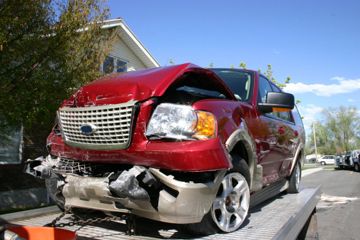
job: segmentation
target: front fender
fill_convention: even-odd
[[[248,157],[248,164],[251,178],[250,189],[252,189],[254,176],[256,175],[256,150],[255,145],[248,131],[247,124],[243,121],[239,124],[239,128],[232,133],[227,140],[225,144],[226,149],[229,153],[233,151],[235,146],[239,143],[243,144],[246,150],[246,153]]]

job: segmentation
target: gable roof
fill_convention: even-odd
[[[144,64],[147,68],[159,67],[160,65],[156,60],[144,46],[138,39],[135,35],[125,23],[123,19],[119,18],[116,19],[104,20],[102,27],[103,29],[107,29],[116,28],[116,30],[118,35],[134,53]]]

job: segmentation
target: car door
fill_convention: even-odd
[[[291,168],[291,164],[294,159],[300,139],[299,134],[301,130],[298,125],[295,124],[294,111],[298,111],[297,110],[296,106],[293,111],[274,112],[272,115],[277,123],[277,149],[281,154],[283,161],[279,170],[279,176],[285,176],[289,174],[289,169]],[[270,82],[273,92],[282,92],[281,89],[274,84]]]
[[[294,130],[291,125],[295,125],[291,120],[291,115],[289,112],[283,113],[278,113],[272,112],[263,114],[259,113],[259,129],[262,129],[258,133],[258,139],[259,143],[258,152],[258,156],[259,162],[263,168],[264,184],[269,184],[288,174],[288,169],[291,163],[291,157],[295,154],[293,150],[294,146],[291,140],[294,136]],[[282,91],[279,89],[275,88],[273,84],[267,79],[261,75],[259,76],[258,93],[258,103],[266,101],[267,92]]]

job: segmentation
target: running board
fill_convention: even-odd
[[[284,191],[288,188],[288,181],[285,179],[283,179],[266,187],[259,191],[258,191],[251,195],[250,202],[250,208],[251,208],[275,196]]]

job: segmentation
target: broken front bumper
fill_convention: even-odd
[[[109,188],[109,177],[100,178],[76,176],[77,175],[68,175],[65,180],[65,184],[63,188],[63,194],[65,198],[65,207],[73,207],[97,209],[98,210],[116,212],[130,212],[139,216],[165,222],[174,223],[191,223],[200,222],[204,215],[209,211],[225,172],[219,172],[213,182],[209,183],[194,183],[175,180],[172,176],[166,175],[156,169],[150,168],[149,170],[158,180],[169,188],[178,193],[175,195],[164,188],[159,192],[157,209],[154,208],[149,199],[132,199],[128,197],[124,198],[120,198],[113,195]]]
[[[160,170],[153,168],[146,168],[139,166],[135,166],[127,171],[123,171],[114,182],[115,173],[112,173],[105,177],[98,177],[82,176],[75,174],[62,174],[65,180],[57,185],[62,187],[62,193],[65,199],[65,208],[84,208],[112,212],[132,213],[139,216],[155,220],[171,223],[193,223],[200,222],[205,214],[209,211],[216,196],[218,189],[225,174],[226,170],[216,172],[212,180],[206,182],[196,183],[189,181],[176,180],[174,176],[165,174]],[[150,175],[157,184],[162,186],[159,191],[152,191],[147,188],[140,187],[136,178],[139,174]],[[36,169],[46,173],[43,177],[48,177],[52,175],[48,173],[50,165],[48,160],[52,157],[47,157],[41,164],[42,167],[35,167]],[[56,165],[56,161],[52,161],[52,163]],[[145,185],[149,183],[147,180]]]

